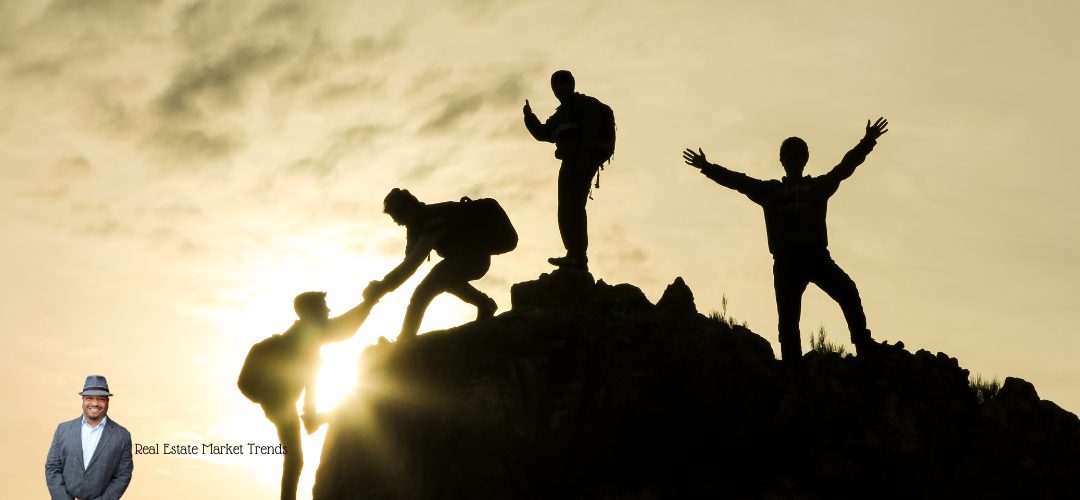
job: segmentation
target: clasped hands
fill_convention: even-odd
[[[389,291],[383,281],[379,280],[373,280],[367,285],[362,293],[362,295],[365,301],[378,301]]]

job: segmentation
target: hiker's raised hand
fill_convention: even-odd
[[[865,139],[875,140],[888,131],[886,127],[888,126],[888,121],[882,117],[879,117],[872,125],[868,119],[865,131]]]
[[[704,153],[700,147],[697,152],[696,152],[689,148],[688,148],[683,151],[683,156],[685,163],[699,169],[703,168],[709,164]]]
[[[533,114],[530,103],[529,102],[527,98],[523,107],[523,114],[528,115]]]

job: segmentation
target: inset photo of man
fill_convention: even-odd
[[[45,475],[48,489],[52,500],[81,500],[90,499],[113,500],[121,498],[131,481],[133,469],[132,450],[132,440],[129,431],[107,416],[111,397],[106,377],[99,375],[88,375],[80,394],[82,413],[80,417],[58,424],[45,462]]]

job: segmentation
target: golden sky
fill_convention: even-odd
[[[776,345],[771,266],[760,209],[740,195],[715,185],[681,162],[681,149],[701,146],[712,161],[763,179],[780,177],[777,150],[782,139],[797,134],[810,144],[809,174],[825,173],[860,138],[867,118],[888,117],[891,131],[829,204],[830,250],[859,286],[874,337],[956,356],[963,366],[986,377],[1020,376],[1067,410],[1080,410],[1080,339],[1075,333],[1080,289],[1076,141],[1079,132],[1077,3],[1064,1],[775,2],[651,1],[539,2],[480,0],[402,1],[0,0],[0,264],[8,407],[0,419],[11,441],[0,462],[7,498],[39,498],[45,495],[43,463],[55,424],[78,416],[81,381],[90,372],[107,375],[114,393],[109,415],[131,430],[135,443],[273,442],[273,428],[235,388],[236,374],[249,345],[292,324],[291,297],[304,290],[325,290],[337,314],[357,303],[366,281],[381,277],[402,256],[404,233],[381,212],[381,199],[391,187],[406,187],[426,201],[492,196],[504,203],[522,236],[518,251],[494,259],[491,273],[477,284],[509,308],[509,285],[549,271],[544,259],[562,253],[554,218],[556,167],[551,145],[533,142],[520,121],[525,98],[543,118],[555,109],[547,78],[555,68],[573,70],[580,90],[613,106],[619,129],[617,153],[589,207],[592,271],[604,281],[634,283],[655,301],[676,275],[685,277],[703,311],[718,309],[726,295],[729,313]],[[276,495],[279,457],[193,458],[137,455],[129,498],[269,498]],[[358,350],[380,335],[395,335],[414,279],[380,305],[356,338],[326,350],[324,409],[348,391]],[[813,286],[804,297],[803,336],[823,325],[835,341],[848,337],[839,308]],[[447,297],[434,304],[421,331],[463,323],[475,312]],[[309,495],[323,431],[305,442],[307,461],[301,495]]]

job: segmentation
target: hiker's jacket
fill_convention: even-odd
[[[593,157],[607,159],[614,150],[614,138],[605,123],[607,117],[611,115],[610,107],[593,97],[575,92],[572,96],[560,105],[552,116],[542,124],[534,113],[527,113],[524,118],[526,127],[537,141],[556,143],[555,157],[562,160],[573,159],[582,153],[582,147],[586,148],[584,152]]]
[[[805,176],[796,180],[785,176],[782,180],[759,180],[711,163],[700,170],[703,174],[717,183],[742,193],[763,208],[765,218],[769,249],[775,259],[824,252],[828,244],[826,217],[828,199],[837,191],[840,182],[852,175],[877,143],[872,139],[864,139],[848,153],[830,172],[818,177]]]
[[[421,214],[416,221],[407,226],[407,240],[405,254],[409,255],[420,240],[422,236],[427,236],[433,240],[434,244],[432,248],[438,255],[444,258],[463,256],[482,253],[469,240],[461,225],[469,223],[459,214],[460,208],[460,202],[451,201],[431,204],[421,203],[420,210]]]
[[[275,351],[260,358],[262,363],[272,363],[273,380],[264,381],[271,385],[270,393],[265,394],[263,403],[271,406],[290,405],[296,402],[305,388],[309,391],[305,401],[305,406],[314,404],[315,400],[312,395],[318,374],[321,347],[326,343],[337,342],[349,338],[358,327],[351,322],[340,317],[330,319],[324,322],[297,320],[288,330],[267,340],[274,344],[269,347]]]

